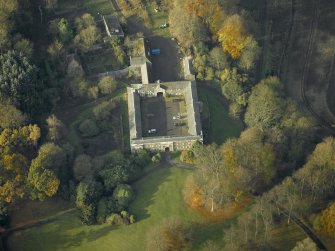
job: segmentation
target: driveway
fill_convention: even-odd
[[[179,72],[182,55],[176,42],[169,38],[158,36],[151,36],[147,38],[149,42],[149,46],[151,49],[158,48],[160,49],[160,54],[150,57],[152,64],[152,80],[155,81],[160,80],[164,82],[170,82],[180,80]]]

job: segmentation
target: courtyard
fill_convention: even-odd
[[[141,98],[141,109],[142,129],[142,133],[143,137],[175,136],[188,136],[188,125],[186,107],[185,98],[181,96],[166,97],[158,96],[160,97]]]

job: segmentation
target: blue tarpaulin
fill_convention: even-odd
[[[160,49],[152,49],[151,52],[152,55],[156,55],[160,54]]]

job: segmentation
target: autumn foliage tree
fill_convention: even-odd
[[[1,170],[2,168],[1,175],[2,184],[0,187],[0,200],[5,202],[10,203],[14,201],[18,198],[22,198],[25,194],[25,184],[28,167],[28,161],[26,157],[21,154],[17,154],[7,154],[3,156],[0,164]]]
[[[28,159],[33,152],[37,144],[37,142],[40,137],[40,129],[35,125],[30,125],[15,129],[5,128],[0,135],[0,202],[5,202],[9,203],[13,202],[19,198],[22,198],[28,191],[26,184],[27,184],[27,175],[29,164]]]
[[[219,29],[223,22],[225,17],[225,13],[223,9],[218,0],[187,0],[186,3],[187,8],[186,8],[188,13],[192,15],[196,15],[197,16],[210,28],[211,32],[215,34]]]
[[[238,59],[240,56],[245,46],[248,35],[244,21],[242,17],[237,14],[234,15],[230,16],[223,22],[222,28],[217,32],[217,34],[218,38],[221,43],[224,50],[225,51],[234,59]]]
[[[51,197],[57,193],[60,183],[60,179],[62,168],[64,168],[66,164],[66,156],[64,150],[58,146],[52,143],[46,143],[39,148],[38,156],[34,159],[33,159],[29,169],[28,177],[28,181],[31,188],[31,195],[33,199],[43,200],[47,197]]]
[[[333,202],[321,213],[321,229],[328,234],[332,236],[335,236],[335,203]]]
[[[226,142],[223,146],[223,157],[225,161],[226,167],[234,180],[235,180],[241,190],[245,190],[251,192],[260,191],[262,187],[270,184],[276,176],[276,169],[275,164],[276,156],[272,145],[268,143],[264,142],[264,136],[261,130],[255,128],[251,128],[242,133],[239,139],[233,139]]]
[[[185,3],[180,1],[180,2],[176,1],[173,8],[169,13],[169,21],[171,34],[177,38],[181,43],[184,47],[188,48],[195,44],[199,42],[208,40],[207,28],[205,26],[201,21],[197,15],[191,14],[187,15],[185,12]]]
[[[148,233],[147,250],[152,251],[170,251],[183,250],[187,250],[191,239],[190,232],[178,218],[168,218],[162,225],[161,227],[155,227]]]

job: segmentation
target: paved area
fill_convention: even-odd
[[[170,136],[183,136],[188,135],[188,126],[185,99],[182,97],[173,97],[165,99],[166,103],[167,127],[167,135]],[[173,119],[174,117],[179,117],[177,118]]]
[[[176,42],[168,38],[157,36],[152,36],[147,38],[149,47],[152,49],[158,48],[161,51],[159,55],[151,56],[150,59],[152,63],[152,80],[155,81],[160,80],[165,82],[174,81],[180,80],[179,71],[180,59],[182,58],[182,54],[179,52],[179,48]]]
[[[142,129],[142,133],[143,137],[160,136],[184,136],[188,135],[188,123],[187,119],[185,99],[182,97],[171,97],[167,98],[161,97],[155,97],[151,98],[141,99],[141,107]],[[156,132],[152,133],[148,132],[152,129],[156,129]]]
[[[163,97],[152,97],[154,98],[149,98],[141,99],[141,103],[142,133],[143,137],[161,136],[165,136],[167,132],[167,123],[166,106],[165,101]],[[148,132],[152,129],[156,129],[156,132],[152,133]]]

